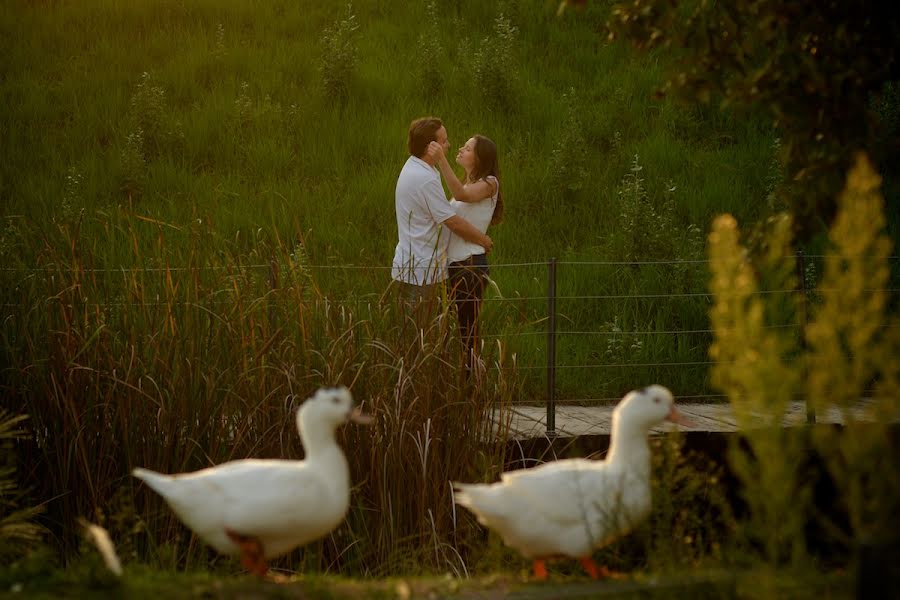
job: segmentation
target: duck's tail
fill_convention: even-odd
[[[171,477],[148,469],[140,468],[135,468],[132,472],[133,477],[140,479],[152,489],[159,494],[165,496],[169,488],[168,483],[173,480]]]
[[[472,499],[471,493],[474,487],[484,484],[469,484],[458,482],[452,482],[452,487],[454,494],[454,502],[463,506],[468,506]]]
[[[469,484],[453,482],[454,496],[454,502],[472,511],[484,525],[484,518],[496,515],[497,510],[501,508],[498,504],[497,492],[493,484]]]

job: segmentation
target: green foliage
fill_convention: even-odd
[[[136,129],[127,134],[120,155],[121,183],[120,188],[125,196],[130,199],[139,198],[142,194],[146,183],[147,171],[144,150],[144,139],[142,130]]]
[[[75,166],[70,167],[66,177],[61,207],[61,217],[63,221],[71,221],[84,209],[83,184],[83,175]]]
[[[20,231],[13,219],[8,219],[3,230],[0,234],[0,257],[5,259],[15,254],[18,248],[22,243]]]
[[[359,27],[351,2],[347,2],[345,15],[331,26],[323,31],[321,38],[321,50],[319,68],[321,79],[325,94],[328,99],[345,101],[349,96],[351,82],[357,67],[358,57],[358,50],[356,38]]]
[[[781,144],[780,139],[775,138],[772,145],[773,153],[767,177],[766,201],[770,212],[775,213],[786,211],[789,208],[784,204],[783,199],[779,194],[779,188],[781,183],[785,177],[784,168],[781,162]]]
[[[434,98],[444,89],[445,72],[448,67],[444,48],[441,39],[441,31],[437,7],[434,0],[430,0],[425,6],[426,17],[424,25],[418,39],[416,50],[417,62],[417,76],[421,91],[426,98]]]
[[[896,223],[900,205],[897,199],[900,194],[900,152],[897,151],[900,138],[900,80],[885,82],[880,92],[872,96],[870,109],[875,118],[874,126],[875,142],[870,151],[873,160],[878,167],[877,169],[884,177],[882,192],[886,201],[886,213],[889,233],[896,239],[897,235]]]
[[[644,600],[666,600],[672,598],[740,598],[750,600],[764,600],[771,597],[811,600],[818,598],[853,598],[853,579],[847,572],[789,571],[754,568],[732,569],[725,573],[711,569],[698,569],[685,572],[641,574],[624,581],[586,582],[581,573],[566,576],[553,573],[551,583],[527,580],[522,570],[512,568],[459,579],[445,575],[381,577],[353,577],[331,573],[327,574],[304,573],[277,583],[226,573],[212,573],[205,571],[167,571],[136,565],[126,570],[120,582],[105,582],[92,577],[88,566],[79,562],[73,569],[40,562],[43,557],[29,556],[8,567],[0,566],[0,585],[12,597],[45,598],[73,597],[112,598],[162,598],[213,597],[225,600],[239,600],[247,597],[314,600],[362,599],[371,600],[393,600],[399,597],[462,599],[477,597],[507,597],[511,596],[569,598],[597,597],[640,598]]]
[[[627,361],[629,357],[639,353],[643,347],[643,341],[635,334],[623,331],[619,323],[619,318],[617,314],[612,321],[604,324],[603,331],[610,334],[606,338],[606,344],[603,356],[604,360],[610,363],[622,363]]]
[[[675,570],[728,560],[726,553],[735,549],[735,532],[738,525],[728,499],[724,479],[724,467],[706,456],[687,450],[683,436],[673,434],[651,440],[654,477],[652,481],[653,512],[645,525],[648,548],[645,554],[650,570]],[[702,506],[702,510],[690,509]]]
[[[668,126],[685,112],[675,104],[649,98],[664,60],[627,57],[620,47],[591,45],[597,23],[519,8],[471,2],[440,12],[443,25],[436,38],[456,64],[444,69],[445,91],[426,99],[414,73],[420,62],[414,52],[424,7],[401,4],[386,12],[376,0],[354,4],[358,61],[345,107],[317,92],[321,32],[346,15],[334,5],[308,6],[281,1],[253,8],[236,1],[170,7],[157,14],[142,0],[123,12],[104,0],[43,11],[18,5],[34,26],[23,30],[14,12],[1,14],[3,31],[24,36],[11,50],[1,93],[10,105],[0,116],[6,142],[0,149],[0,185],[9,268],[34,268],[63,247],[89,253],[93,269],[245,263],[268,264],[273,258],[254,246],[260,236],[290,240],[302,238],[309,265],[331,265],[315,274],[322,293],[336,300],[352,293],[382,295],[387,285],[394,217],[391,201],[398,166],[404,160],[404,130],[412,115],[435,111],[449,124],[453,140],[480,130],[498,143],[511,226],[496,230],[494,264],[544,261],[552,255],[574,259],[620,258],[618,187],[629,156],[640,155],[654,211],[671,199],[676,239],[693,223],[702,225],[715,207],[752,219],[762,206],[745,199],[761,197],[771,132],[754,122],[717,121],[712,133],[709,112],[696,111],[689,138]],[[505,297],[486,304],[486,333],[505,337],[506,350],[530,368],[545,364],[543,325],[547,304],[535,299],[545,294],[546,266],[497,268],[492,276]],[[618,316],[623,329],[708,329],[700,302],[651,303],[630,300],[621,303],[578,301],[560,307],[575,330],[592,330]],[[511,67],[498,70],[519,75],[513,108],[500,114],[481,103],[472,67],[479,39],[495,36],[496,17],[501,10],[517,28]],[[703,369],[621,370],[617,384],[588,370],[571,370],[558,379],[562,398],[618,396],[636,381],[680,379],[699,394],[709,389]],[[625,277],[610,268],[560,269],[560,289],[595,296],[599,286],[617,295],[667,292],[670,274],[653,267],[634,269]],[[555,149],[586,152],[581,165],[590,181],[561,201],[547,179]],[[703,359],[702,341],[667,339],[643,349],[652,361],[675,355],[684,360]],[[15,271],[3,271],[5,303],[38,303]],[[586,337],[560,348],[560,363],[585,362],[595,343]],[[130,302],[123,282],[105,282],[95,304]],[[576,111],[584,145],[565,143],[565,119]],[[677,284],[692,293],[702,288],[702,267],[692,267]],[[544,385],[536,368],[526,382],[528,400],[542,398]],[[134,275],[155,296],[159,272]],[[31,75],[49,73],[59,81],[48,93]],[[678,256],[698,258],[700,250],[687,243],[677,248]],[[738,142],[724,148],[714,143],[723,132]],[[35,227],[40,222],[66,224],[68,231]],[[571,107],[566,92],[574,86],[580,99]],[[17,342],[10,342],[10,363],[16,365]],[[66,183],[72,167],[79,176],[77,186]],[[678,192],[669,195],[667,181],[678,181]],[[146,139],[144,126],[156,132],[153,144]],[[365,268],[344,271],[333,267],[347,264]]]
[[[877,95],[873,95],[870,102],[871,110],[875,118],[876,136],[880,142],[877,147],[886,149],[891,147],[891,143],[900,135],[900,81],[887,81]]]
[[[804,521],[811,496],[804,468],[813,447],[824,460],[838,490],[837,504],[845,509],[851,527],[844,540],[895,539],[900,488],[893,461],[895,454],[889,423],[897,416],[900,366],[896,328],[887,312],[890,242],[883,232],[885,224],[879,188],[880,180],[865,157],[860,157],[848,177],[830,233],[832,247],[815,295],[819,298],[805,334],[806,347],[800,347],[799,339],[774,328],[785,315],[800,310],[801,297],[778,301],[777,292],[764,297],[760,292],[796,289],[794,266],[790,258],[790,221],[786,218],[774,220],[754,264],[740,242],[735,220],[727,215],[717,219],[709,238],[714,306],[710,314],[716,337],[709,354],[717,363],[713,371],[714,384],[728,394],[749,448],[734,446],[729,456],[735,471],[742,480],[752,516],[750,538],[761,543],[764,557],[774,563],[804,559]],[[817,413],[839,410],[845,425],[841,428],[825,427],[814,429],[811,441],[780,427],[792,399],[800,394]],[[836,523],[818,523],[827,532],[841,529]],[[872,401],[861,413],[857,406],[867,396]]]
[[[518,29],[509,17],[501,13],[494,19],[493,34],[483,38],[474,53],[472,71],[478,91],[489,106],[504,110],[513,109],[516,98],[515,90],[519,71],[519,65],[516,51],[517,47]]]
[[[580,104],[574,88],[570,88],[563,96],[565,118],[563,122],[563,126],[551,154],[549,166],[550,172],[550,180],[552,188],[564,197],[569,198],[586,187],[588,179],[587,160],[588,150],[582,120],[583,108]]]
[[[859,155],[853,170],[849,173],[845,190],[839,197],[839,210],[829,235],[834,254],[826,259],[819,291],[820,301],[806,335],[810,349],[807,359],[809,374],[809,399],[821,413],[835,406],[842,414],[847,426],[841,430],[822,430],[816,438],[817,446],[842,489],[854,538],[860,540],[891,536],[890,531],[896,532],[900,486],[892,459],[890,422],[900,411],[900,356],[897,352],[900,342],[896,319],[887,318],[889,296],[889,261],[893,244],[884,232],[885,223],[879,178],[866,155]],[[857,414],[853,406],[863,397],[871,398],[872,404],[866,413]]]
[[[228,53],[226,42],[226,34],[224,26],[221,22],[216,24],[215,44],[212,53],[215,60],[220,61],[224,60]]]
[[[148,172],[148,164],[158,159],[163,154],[175,154],[180,152],[184,136],[180,122],[171,118],[164,88],[155,84],[149,73],[144,72],[130,100],[130,105],[125,121],[127,129],[120,154],[120,189],[126,197],[132,200],[140,197],[144,189]],[[67,187],[72,184],[67,179]]]
[[[671,181],[664,182],[662,194],[652,194],[647,190],[645,179],[638,155],[634,155],[629,171],[622,179],[617,190],[619,213],[615,231],[607,243],[607,253],[631,261],[643,261],[655,259],[691,259],[699,255],[702,245],[699,227],[691,223],[686,228],[679,223],[676,213],[676,184]],[[685,265],[674,265],[673,269],[679,281],[686,275]]]
[[[740,245],[737,223],[727,215],[715,219],[709,238],[709,249],[711,278],[710,288],[716,300],[709,316],[716,335],[708,353],[716,363],[712,371],[713,384],[728,395],[739,427],[748,443],[748,449],[733,442],[728,458],[740,480],[751,515],[746,532],[750,542],[760,544],[763,558],[775,565],[785,561],[796,563],[805,558],[804,518],[811,505],[811,489],[800,473],[805,447],[780,423],[801,384],[799,370],[792,364],[791,355],[796,353],[796,341],[768,328],[771,316],[746,253]],[[760,257],[759,270],[771,274],[770,283],[773,290],[791,290],[795,288],[790,260],[790,220],[784,218],[773,223],[766,254]]]
[[[763,107],[770,115],[780,132],[786,170],[785,189],[796,217],[795,225],[805,238],[818,229],[818,218],[829,224],[835,213],[835,198],[856,150],[872,147],[877,132],[869,105],[871,93],[881,91],[883,84],[900,78],[896,39],[900,38],[900,19],[888,4],[875,0],[853,3],[836,2],[826,4],[813,0],[785,4],[766,0],[744,0],[728,2],[639,0],[614,6],[608,25],[612,37],[624,38],[641,48],[659,48],[678,53],[680,61],[664,88],[696,101],[720,100],[722,104],[741,109]]]
[[[179,151],[184,135],[180,121],[172,118],[164,88],[156,84],[148,72],[144,72],[131,98],[127,122],[131,132],[140,132],[142,144],[141,150],[144,160],[148,162],[155,160],[162,153],[172,154]]]
[[[598,552],[596,559],[616,570],[621,566],[637,564],[649,572],[681,572],[704,565],[725,563],[731,559],[726,553],[735,549],[735,533],[738,526],[727,498],[723,475],[723,466],[712,461],[707,456],[688,450],[683,435],[673,434],[651,438],[652,466],[651,490],[653,507],[649,518],[627,537]]]
[[[253,118],[253,102],[249,93],[249,84],[243,81],[240,86],[240,91],[234,103],[235,107],[235,115],[237,126],[239,130],[252,124]]]
[[[155,85],[149,73],[145,72],[141,75],[141,80],[137,85],[134,94],[131,99],[129,119],[133,131],[140,131],[147,145],[145,158],[149,158],[158,153],[160,141],[163,131],[163,122],[167,113],[165,91],[162,87]]]

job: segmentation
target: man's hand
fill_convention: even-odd
[[[458,235],[468,242],[484,247],[486,254],[491,252],[493,245],[491,238],[458,215],[454,215],[443,221],[443,224],[451,230],[454,234]]]

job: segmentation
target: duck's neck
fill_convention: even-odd
[[[335,476],[349,473],[347,461],[342,450],[335,439],[334,432],[326,429],[315,429],[303,427],[301,431],[306,460],[329,463],[329,468],[336,469]]]
[[[614,426],[611,436],[611,444],[607,456],[606,462],[611,464],[624,465],[638,474],[649,476],[650,470],[650,451],[645,432],[636,433],[632,430],[625,430],[621,427]]]

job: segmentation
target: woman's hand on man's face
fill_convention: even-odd
[[[436,141],[429,142],[429,145],[427,151],[427,156],[434,162],[436,162],[445,156],[444,153],[444,147]]]

